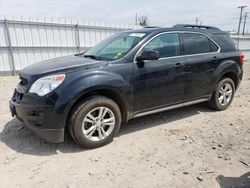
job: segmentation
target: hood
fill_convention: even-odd
[[[40,77],[40,76],[52,73],[60,72],[64,72],[72,70],[81,68],[82,69],[88,69],[100,67],[105,65],[108,63],[105,61],[100,61],[94,60],[80,56],[67,56],[63,57],[51,59],[37,63],[28,66],[20,71],[20,75],[25,78],[29,79],[29,77]]]

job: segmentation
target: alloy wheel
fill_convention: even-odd
[[[84,118],[82,125],[82,131],[86,138],[92,141],[99,141],[104,139],[109,136],[114,128],[115,124],[115,116],[111,109],[110,109],[106,107],[99,107],[95,108],[89,112],[87,114]]]
[[[232,84],[226,83],[222,85],[220,89],[219,94],[218,100],[220,104],[220,105],[224,106],[228,104],[230,101],[232,97],[233,89],[231,85]]]

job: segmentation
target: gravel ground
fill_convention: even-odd
[[[22,127],[22,123],[11,117],[8,108],[8,102],[18,81],[18,77],[0,77],[0,104],[1,108],[0,115],[0,187],[117,187],[176,187],[213,188],[250,187],[250,68],[250,64],[245,63],[244,70],[244,78],[231,106],[225,111],[217,112],[209,109],[203,104],[196,105],[135,119],[123,126],[119,134],[112,143],[104,147],[92,150],[86,150],[78,147],[67,134],[65,143],[59,144],[47,143],[37,137],[29,130]]]

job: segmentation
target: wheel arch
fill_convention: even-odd
[[[232,79],[235,85],[235,89],[237,89],[239,85],[242,78],[242,70],[241,68],[235,61],[231,60],[225,60],[216,68],[215,73],[214,75],[216,79],[215,80],[215,86],[217,85],[220,80],[226,77]]]
[[[122,118],[122,122],[126,122],[128,120],[129,116],[129,108],[127,104],[121,95],[116,91],[109,88],[97,88],[88,91],[76,98],[72,104],[67,114],[66,122],[66,126],[67,126],[70,116],[74,110],[77,105],[92,96],[103,96],[108,98],[116,102],[119,107],[121,111]]]
[[[222,79],[224,78],[228,78],[232,79],[235,85],[235,89],[237,89],[239,84],[239,78],[237,74],[238,73],[236,73],[233,71],[229,71],[223,74],[222,75],[218,80],[217,83]]]

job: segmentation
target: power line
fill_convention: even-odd
[[[240,8],[240,15],[238,28],[238,32],[237,32],[239,36],[240,32],[240,28],[242,20],[242,17],[243,9],[247,7],[248,6],[240,6],[237,8]]]

